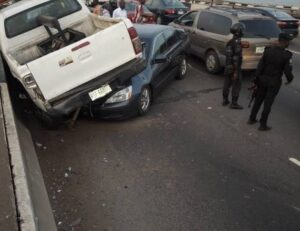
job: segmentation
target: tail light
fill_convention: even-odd
[[[287,24],[286,22],[278,21],[277,24],[280,28],[284,28]]]
[[[138,54],[142,52],[142,45],[137,33],[137,32],[134,27],[130,27],[128,30],[129,35],[131,39],[134,49],[135,53]]]
[[[175,14],[175,10],[173,9],[167,9],[163,12],[165,12],[165,14]]]
[[[26,87],[30,89],[36,88],[37,86],[37,85],[32,75],[31,74],[27,74],[29,75],[24,76],[23,80]]]
[[[242,48],[249,48],[250,47],[250,43],[247,41],[243,41],[241,42]]]

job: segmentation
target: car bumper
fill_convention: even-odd
[[[283,32],[290,35],[291,36],[295,38],[296,37],[299,35],[299,30],[297,29],[282,29]]]
[[[243,59],[242,70],[253,70],[257,69],[258,64],[261,58],[261,56],[244,56]]]
[[[106,104],[99,102],[92,103],[91,110],[92,115],[95,117],[105,119],[110,119],[121,120],[130,118],[138,114],[138,107],[137,109],[138,97],[134,96],[128,101],[123,102],[119,103],[111,104]]]
[[[89,92],[90,92],[106,84],[109,84],[113,92],[119,84],[120,86],[129,80],[129,79],[142,71],[145,67],[145,61],[142,59],[137,59],[125,64],[118,68],[100,77],[96,78],[96,79],[77,88],[68,93],[68,95],[55,100],[51,102],[47,109],[47,113],[53,117],[57,117],[64,116],[69,114],[77,108],[79,108],[92,102],[89,96]]]

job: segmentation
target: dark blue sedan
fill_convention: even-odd
[[[167,26],[155,25],[134,25],[143,43],[143,55],[146,62],[146,66],[144,70],[132,78],[128,82],[118,85],[116,83],[113,87],[113,92],[100,100],[95,101],[88,109],[92,116],[100,117],[106,119],[123,119],[138,115],[143,115],[147,113],[153,100],[164,87],[169,84],[172,79],[181,79],[185,78],[187,71],[187,64],[185,55],[189,42],[188,38],[184,31]]]

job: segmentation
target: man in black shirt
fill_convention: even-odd
[[[291,39],[289,35],[282,32],[279,36],[279,42],[277,46],[271,47],[266,48],[262,57],[258,65],[254,81],[257,87],[256,97],[251,113],[248,124],[253,124],[257,122],[256,117],[259,110],[264,101],[264,107],[261,115],[260,124],[259,130],[263,131],[267,131],[271,129],[267,124],[268,117],[271,110],[271,107],[280,89],[282,82],[282,78],[283,72],[287,79],[287,85],[292,81],[294,77],[292,73],[292,53],[286,49],[289,45]]]

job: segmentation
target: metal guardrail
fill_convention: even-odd
[[[294,17],[296,18],[300,18],[300,5],[298,6],[281,5],[265,4],[256,4],[242,3],[237,1],[233,1],[213,0],[213,4],[220,5],[229,6],[237,8],[244,7],[251,7],[266,6],[282,10],[288,13]],[[195,2],[199,4],[206,5],[210,5],[212,2],[212,0],[196,0]]]

